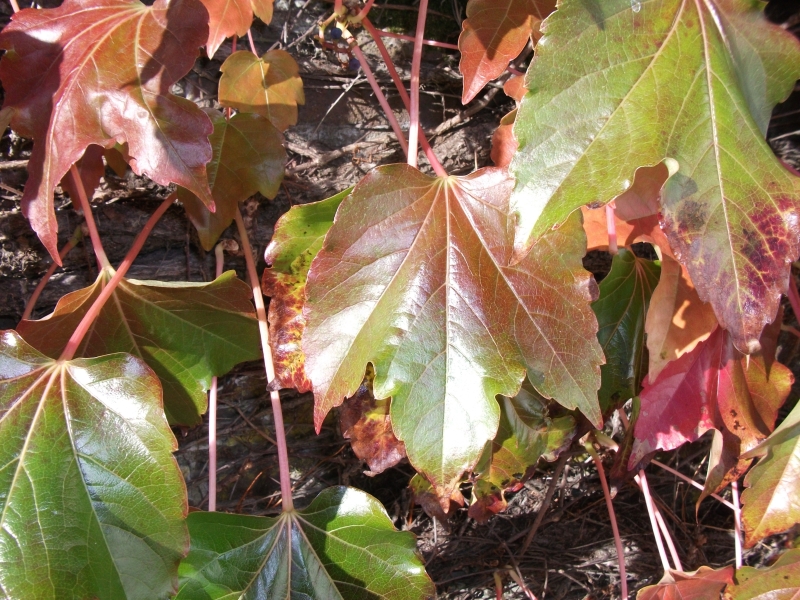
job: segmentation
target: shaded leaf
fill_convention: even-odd
[[[647,357],[644,350],[645,320],[652,294],[658,282],[660,267],[657,263],[636,257],[632,252],[621,248],[613,258],[611,271],[600,283],[600,297],[592,306],[597,317],[599,328],[597,336],[606,358],[606,364],[601,367],[602,381],[598,396],[604,414],[638,394],[647,368]]]
[[[504,93],[515,100],[519,104],[528,90],[525,87],[525,77],[521,75],[515,75],[508,79],[503,85],[503,89]]]
[[[0,584],[8,598],[111,599],[150,600],[168,598],[175,589],[178,564],[189,545],[184,519],[187,511],[186,489],[172,452],[178,447],[162,413],[160,382],[141,360],[122,354],[61,362],[50,360],[25,343],[14,331],[0,334],[0,460],[4,466],[0,474],[0,553]]]
[[[518,491],[541,457],[551,462],[571,443],[575,433],[575,421],[572,416],[550,417],[547,401],[532,390],[523,387],[514,398],[500,397],[501,416],[499,428],[494,440],[488,443],[483,455],[475,470],[477,479],[473,486],[473,500],[469,509],[469,516],[483,523],[492,515],[502,511],[507,507],[504,493]]]
[[[595,341],[596,320],[589,306],[593,281],[581,264],[585,244],[577,218],[547,236],[522,263],[508,268],[511,252],[507,201],[512,182],[505,169],[484,169],[466,177],[432,178],[404,164],[373,169],[343,202],[309,273],[305,314],[308,323],[302,344],[315,394],[315,422],[318,428],[329,410],[357,391],[368,361],[375,365],[375,397],[392,397],[391,416],[395,435],[405,443],[409,461],[430,480],[440,497],[447,499],[465,471],[476,465],[486,443],[494,437],[500,420],[496,395],[515,396],[526,373],[539,393],[569,408],[578,408],[594,423],[602,422],[596,396],[602,354]]]
[[[107,164],[115,173],[119,177],[125,177],[128,167],[128,163],[130,159],[126,144],[120,144],[104,150],[104,156]]]
[[[517,150],[518,145],[513,133],[513,124],[516,117],[516,108],[502,118],[499,126],[492,136],[491,158],[496,167],[506,167],[510,164],[513,157]]]
[[[312,386],[305,373],[305,358],[300,346],[306,323],[303,311],[307,275],[312,261],[322,246],[323,240],[332,224],[339,205],[351,192],[350,188],[330,198],[319,202],[294,206],[277,221],[272,239],[265,252],[265,261],[272,266],[264,270],[262,276],[262,288],[265,294],[271,298],[269,308],[270,339],[276,376],[270,386],[275,389],[294,388],[301,392],[310,391]]]
[[[645,325],[649,355],[649,379],[652,383],[668,363],[693,350],[699,343],[707,338],[718,324],[710,305],[701,301],[685,268],[670,257],[664,256],[661,265],[661,276],[652,297]]]
[[[784,552],[770,568],[760,569],[749,567],[744,567],[736,571],[735,577],[736,583],[727,587],[724,596],[725,600],[791,600],[800,597],[800,550],[795,549]]]
[[[216,207],[216,212],[212,213],[195,195],[183,188],[179,188],[178,195],[198,233],[202,245],[208,252],[213,248],[219,237],[232,222],[239,203],[258,192],[271,200],[278,194],[283,177],[286,161],[286,154],[281,133],[265,118],[252,113],[238,113],[228,120],[218,111],[208,109],[207,112],[215,129],[209,139],[213,150],[212,161],[207,165],[208,181]]]
[[[238,363],[259,358],[258,333],[249,286],[236,278],[234,271],[229,271],[213,282],[203,283],[122,280],[92,326],[78,350],[77,355],[85,357],[99,356],[116,352],[126,352],[144,360],[160,378],[164,389],[164,411],[172,424],[197,425],[207,405],[206,391],[210,388],[212,377],[223,375]],[[52,314],[38,321],[22,321],[17,329],[26,341],[46,355],[57,359],[81,319],[113,275],[113,270],[107,267],[92,286],[68,294],[61,298]]]
[[[14,108],[13,130],[35,141],[28,166],[29,175],[22,200],[23,209],[40,239],[58,264],[57,227],[53,205],[53,189],[91,143],[107,148],[127,141],[133,170],[163,185],[175,183],[193,191],[210,207],[214,205],[206,179],[205,165],[211,158],[211,148],[207,139],[212,130],[208,117],[191,101],[167,93],[172,85],[190,70],[207,36],[207,13],[198,0],[158,0],[150,8],[134,0],[65,0],[61,7],[50,9],[26,9],[15,14],[0,35],[0,48],[7,50],[0,63],[6,106]]]
[[[267,24],[271,22],[273,16],[274,4],[274,0],[251,0],[251,4],[253,12],[260,20]]]
[[[6,105],[0,112],[0,133],[1,136],[6,130],[9,126],[14,115],[14,109]]]
[[[354,488],[334,487],[322,491],[307,509],[282,513],[276,518],[201,512],[191,513],[187,520],[191,537],[191,551],[180,567],[181,588],[176,600],[220,600],[234,597],[243,600],[260,600],[264,598],[303,598],[315,600],[378,598],[390,600],[423,599],[434,594],[433,586],[416,551],[416,542],[411,532],[397,532],[380,502],[367,494]]]
[[[76,164],[87,198],[91,201],[93,194],[105,172],[105,166],[103,162],[104,148],[93,144],[88,147],[81,158]],[[73,183],[73,178],[69,170],[60,183],[62,188],[70,197],[73,201],[73,206],[80,207],[80,202],[78,192]]]
[[[245,112],[259,114],[269,119],[278,130],[283,131],[288,127],[297,123],[298,105],[305,102],[303,87],[297,64],[290,54],[282,50],[270,50],[260,58],[249,51],[239,51],[230,55],[221,66],[222,75],[219,85],[219,100],[221,104]]]
[[[663,225],[673,251],[687,267],[702,300],[711,303],[721,325],[730,331],[737,349],[749,353],[756,350],[762,328],[773,320],[789,274],[789,262],[800,254],[799,180],[782,167],[763,137],[773,105],[788,96],[800,74],[800,44],[790,33],[763,18],[763,4],[749,0],[665,1],[633,3],[628,0],[588,2],[565,0],[547,21],[545,33],[527,75],[528,94],[522,103],[515,130],[521,148],[512,166],[518,182],[511,206],[517,215],[516,256],[522,256],[536,239],[590,199],[604,204],[628,188],[636,167],[667,161],[674,175],[666,182],[661,199]]]
[[[436,518],[441,523],[446,526],[448,516],[455,507],[463,507],[465,504],[465,499],[457,487],[446,501],[438,497],[434,489],[428,480],[422,475],[417,472],[412,478],[409,485],[414,503],[421,506],[426,514],[432,518]]]
[[[750,548],[765,537],[788,529],[800,521],[800,404],[798,404],[779,427],[761,444],[747,453],[744,458],[760,457],[759,461],[746,476],[744,482],[747,488],[742,495],[742,517],[745,534],[745,545]],[[779,367],[777,362],[772,368]]]
[[[250,0],[200,0],[207,9],[209,16],[209,34],[206,46],[208,56],[211,58],[225,39],[234,35],[243,36],[248,32],[253,20],[253,8]]]
[[[462,99],[463,104],[470,102],[485,85],[505,72],[509,63],[519,55],[534,33],[538,33],[539,23],[555,9],[555,0],[470,0],[467,5],[467,18],[463,23],[463,29],[458,43],[461,54],[459,67],[463,76],[464,84]]]
[[[733,568],[729,566],[716,570],[704,566],[696,571],[687,573],[671,570],[666,573],[659,584],[643,588],[637,593],[636,600],[708,600],[712,598],[718,598],[725,586],[733,582]]]

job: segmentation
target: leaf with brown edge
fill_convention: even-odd
[[[250,0],[200,0],[207,9],[209,16],[209,34],[206,46],[208,57],[212,58],[219,47],[225,39],[234,35],[243,36],[248,32],[253,20],[253,8]]]
[[[691,351],[701,342],[707,339],[717,325],[716,318],[710,305],[701,301],[697,293],[686,269],[677,261],[665,255],[662,260],[662,267],[659,282],[652,296],[645,326],[649,356],[649,379],[652,383],[661,371],[671,362]]]
[[[171,423],[189,426],[199,424],[207,403],[206,391],[210,388],[212,377],[223,375],[240,362],[257,359],[259,355],[257,323],[252,305],[250,288],[230,271],[210,283],[142,281],[123,279],[105,305],[78,349],[77,356],[89,358],[124,351],[145,361],[161,380],[164,392],[164,410]],[[18,327],[19,334],[39,351],[54,358],[59,356],[77,325],[113,275],[113,270],[109,267],[102,271],[94,285],[63,296],[52,314],[38,321],[22,321]]]
[[[209,139],[212,145],[213,155],[211,162],[207,165],[208,181],[217,210],[212,214],[194,194],[183,188],[178,189],[178,198],[184,205],[188,215],[197,230],[200,241],[205,250],[210,251],[224,231],[232,222],[239,203],[257,192],[270,199],[277,195],[284,175],[286,160],[282,134],[265,117],[250,113],[238,113],[228,120],[218,110],[206,109],[215,129]]]
[[[366,475],[374,476],[397,464],[406,456],[404,444],[397,439],[393,432],[389,415],[390,399],[376,400],[373,393],[374,370],[369,365],[363,382],[354,395],[346,400],[339,409],[340,429],[344,438],[350,440],[354,454],[369,465],[370,471],[365,472]]]
[[[305,100],[302,81],[300,77],[297,63],[290,54],[282,50],[270,50],[260,58],[249,51],[241,51],[230,54],[221,67],[222,75],[219,85],[219,100],[222,105],[236,109],[243,112],[256,113],[268,118],[278,130],[282,131],[297,123],[298,104],[304,104]]]
[[[515,75],[507,80],[503,85],[503,90],[506,95],[514,99],[519,104],[528,90],[525,87],[525,78],[521,75]]]
[[[305,373],[305,358],[301,346],[306,321],[303,312],[307,274],[312,261],[322,246],[323,239],[332,225],[337,210],[343,199],[351,193],[352,187],[332,197],[318,202],[294,206],[277,221],[272,239],[265,252],[265,260],[271,267],[264,270],[262,276],[262,287],[264,294],[270,297],[268,318],[270,326],[269,333],[276,376],[270,384],[271,389],[294,388],[301,392],[311,391],[312,386]]]
[[[703,566],[693,572],[683,572],[672,570],[665,574],[659,584],[643,588],[637,593],[636,600],[708,600],[718,597],[725,587],[733,582],[733,567],[729,566],[716,570]]]
[[[498,128],[494,133],[492,137],[491,158],[496,167],[508,167],[517,149],[518,144],[513,134],[513,125],[516,115],[516,109],[503,117]]]
[[[470,0],[467,6],[467,18],[464,22],[458,45],[461,52],[461,60],[459,65],[464,81],[462,100],[463,104],[469,103],[486,84],[500,76],[507,68],[510,61],[519,55],[538,28],[539,23],[555,9],[555,0]]]
[[[212,158],[208,136],[213,131],[207,116],[191,101],[169,94],[169,88],[189,71],[207,37],[207,12],[198,0],[158,0],[150,8],[135,0],[66,0],[60,7],[51,9],[25,9],[15,14],[0,35],[0,49],[7,50],[0,63],[6,106],[14,108],[13,130],[34,140],[22,202],[24,214],[58,265],[57,231],[52,190],[91,143],[107,148],[126,141],[128,145],[133,170],[164,186],[172,182],[192,190],[211,208],[214,202],[207,184],[205,165]]]
[[[656,450],[671,450],[686,442],[695,441],[707,431],[713,429],[736,436],[743,452],[753,447],[768,435],[774,426],[778,410],[787,397],[794,379],[789,369],[776,362],[768,370],[761,354],[751,355],[749,359],[734,348],[730,333],[718,327],[707,340],[699,343],[694,350],[667,365],[653,383],[646,383],[640,395],[641,410],[635,431],[636,440],[629,464],[630,469],[646,455]]]
[[[119,177],[125,177],[130,159],[127,147],[127,144],[120,144],[104,150],[104,156],[106,163],[115,173]]]
[[[744,458],[759,458],[759,461],[746,476],[744,481],[746,488],[742,495],[742,518],[744,527],[746,547],[752,547],[759,541],[770,535],[781,532],[800,522],[800,404],[798,404],[781,424],[769,437],[758,446],[747,453]],[[775,362],[773,369],[779,364]]]
[[[800,595],[800,549],[790,549],[782,554],[774,564],[767,568],[758,569],[747,566],[737,570],[735,576],[735,583],[725,589],[724,600],[796,600]]]
[[[449,498],[439,499],[430,483],[421,475],[418,473],[414,475],[409,483],[409,489],[411,490],[412,500],[415,504],[420,505],[428,516],[435,518],[442,524],[446,526],[448,516],[454,507],[464,507],[465,500],[459,489],[455,489]]]
[[[526,383],[514,398],[500,397],[501,415],[500,424],[495,439],[488,443],[483,455],[475,470],[476,478],[473,487],[473,501],[470,505],[469,516],[483,523],[492,515],[503,511],[507,506],[504,493],[519,490],[541,457],[551,462],[569,445],[575,434],[575,419],[570,415],[550,417],[548,406],[550,404]]]
[[[513,183],[506,169],[486,168],[466,177],[432,178],[406,165],[394,165],[373,169],[340,205],[335,221],[309,271],[304,313],[307,323],[302,345],[315,395],[315,423],[318,428],[327,413],[359,388],[367,362],[375,365],[374,389],[376,398],[392,397],[391,416],[394,433],[405,444],[410,463],[427,477],[441,497],[448,498],[464,472],[475,466],[486,444],[496,435],[500,414],[496,395],[515,396],[526,373],[538,392],[568,408],[578,408],[595,424],[602,422],[597,396],[602,353],[595,339],[597,323],[589,305],[594,290],[592,277],[581,267],[585,244],[577,216],[562,228],[552,232],[518,265],[508,267],[511,255],[508,195]]]
[[[271,21],[273,16],[274,6],[274,0],[251,0],[252,9],[255,15],[262,21],[268,25]]]

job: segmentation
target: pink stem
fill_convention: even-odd
[[[28,320],[31,315],[39,296],[59,265],[55,262],[53,262],[37,285],[26,306],[22,316],[22,320]],[[62,249],[58,255],[62,262],[66,255],[75,247],[82,237],[80,226],[73,236]]]
[[[616,228],[615,217],[615,210],[612,202],[606,205],[606,212],[609,247],[609,251],[612,255],[616,255],[618,252],[618,245]]]
[[[117,270],[83,318],[70,338],[59,359],[61,361],[68,361],[72,359],[89,329],[96,319],[106,302],[110,297],[119,283],[124,277],[140,251],[153,228],[176,198],[178,193],[171,193],[151,216],[137,236],[131,248]]]
[[[367,16],[375,1],[376,0],[368,0],[362,9],[359,13],[352,21],[358,22],[363,20]]]
[[[432,40],[423,39],[421,43],[424,45],[435,47],[439,47],[454,50],[459,50],[458,45]],[[377,35],[384,37],[388,37],[410,41],[416,41],[414,37],[397,33],[381,30],[377,30]]]
[[[738,483],[736,480],[731,483],[732,496],[734,511],[735,539],[735,558],[736,568],[738,569],[742,568],[743,563],[741,533],[741,512],[739,500]]]
[[[73,181],[73,185],[77,192],[92,242],[93,248],[97,261],[99,271],[110,265],[102,244],[93,216],[92,210],[82,180],[76,166],[73,164],[70,168],[70,174]]]
[[[344,13],[343,4],[343,0],[334,0],[334,13],[337,15],[343,15]]]
[[[250,29],[249,28],[247,34],[250,47],[251,50],[254,55],[258,56],[258,53],[255,47],[254,40]]]
[[[595,450],[591,442],[587,442],[585,446],[592,458],[598,471],[612,528],[618,560],[621,585],[621,594],[622,598],[628,598],[628,593],[627,578],[625,565],[624,550],[618,527],[612,500],[601,459]]]
[[[242,249],[244,253],[258,319],[265,368],[268,383],[275,379],[275,372],[271,348],[269,344],[269,336],[266,312],[260,283],[253,258],[252,250],[241,213],[237,206],[235,218],[242,243]],[[285,432],[280,397],[278,391],[271,391],[270,395],[276,432],[276,438],[278,451],[282,505],[284,511],[293,511],[292,488],[289,468],[288,449]]]
[[[670,553],[673,563],[678,571],[683,571],[682,565],[673,540],[658,507],[654,505],[655,517],[661,531]]]
[[[798,290],[796,280],[791,272],[789,278],[788,294],[788,298],[792,307],[796,319],[800,322],[800,294],[798,294]]]
[[[17,2],[17,0],[9,0],[13,11],[15,13],[20,11],[20,8]]]
[[[651,463],[671,473],[700,490],[704,490],[704,486],[693,480],[687,476],[672,468],[652,458]],[[711,496],[712,497],[731,509],[734,510],[733,504],[716,494],[712,493]]]
[[[213,376],[209,396],[209,480],[208,503],[208,510],[211,512],[216,511],[217,480],[216,476],[217,472],[217,407],[218,385],[218,377]],[[215,275],[218,279],[223,272],[224,264],[224,245],[221,243],[215,247],[216,267]]]
[[[670,569],[669,561],[666,554],[655,515],[653,499],[650,493],[648,483],[644,471],[640,470],[638,475],[635,478],[637,483],[640,487],[644,496],[646,505],[651,523],[651,525],[664,571],[668,573]]]
[[[408,164],[416,168],[418,164],[418,156],[417,158],[420,118],[420,97],[419,93],[421,62],[425,25],[428,7],[428,0],[420,0],[419,10],[416,31],[412,61],[410,93],[410,119]]]
[[[401,127],[377,81],[363,53],[355,42],[351,46],[351,50],[359,61],[364,73],[374,92],[404,152],[408,155],[408,144],[406,140]]]

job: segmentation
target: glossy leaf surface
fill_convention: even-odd
[[[303,313],[307,275],[312,261],[322,246],[323,240],[332,224],[339,205],[351,192],[351,188],[320,202],[294,206],[278,220],[273,237],[265,252],[265,261],[272,266],[264,270],[262,277],[262,288],[265,294],[271,298],[269,308],[270,339],[276,376],[274,388],[294,388],[301,392],[311,391],[311,383],[305,374],[305,358],[300,346],[306,323]]]
[[[464,83],[462,98],[464,104],[470,102],[485,85],[505,72],[509,63],[519,55],[534,33],[538,31],[539,23],[555,9],[555,0],[470,0],[466,9],[467,18],[464,22],[458,45],[461,52],[460,68]]]
[[[759,461],[747,475],[745,479],[746,490],[742,493],[742,518],[744,526],[746,547],[751,547],[766,536],[783,531],[800,522],[800,405],[797,405],[782,424],[761,444],[747,454],[745,458],[761,457]]]
[[[602,3],[566,0],[546,23],[546,31],[527,76],[528,94],[521,104],[515,130],[521,148],[512,166],[519,183],[511,204],[518,217],[515,247],[517,256],[522,256],[536,239],[588,201],[606,203],[627,188],[636,168],[671,158],[674,172],[661,194],[662,221],[671,246],[688,270],[702,299],[712,304],[720,324],[731,332],[736,347],[745,352],[755,351],[762,328],[773,320],[788,278],[789,262],[800,254],[800,182],[779,163],[764,138],[772,108],[789,94],[800,74],[800,44],[790,33],[764,20],[761,4],[747,0],[664,0],[636,3],[625,0],[609,0]]]
[[[266,600],[290,598],[321,600],[376,598],[390,600],[420,600],[433,595],[433,587],[417,554],[414,536],[410,533],[396,531],[380,502],[363,492],[352,488],[337,487],[323,490],[306,510],[284,513],[277,518],[198,512],[189,515],[188,522],[192,544],[190,553],[181,565],[181,589],[175,600],[219,600],[233,598],[244,600]]]
[[[209,16],[209,34],[206,46],[208,55],[211,59],[225,39],[234,35],[243,36],[248,32],[253,20],[253,8],[250,0],[200,0],[207,9]]]
[[[0,64],[6,106],[15,108],[12,124],[15,131],[34,140],[22,203],[26,215],[48,251],[58,263],[57,228],[53,204],[53,189],[91,143],[108,148],[117,143],[127,142],[133,170],[163,185],[175,183],[191,190],[209,206],[214,204],[206,179],[205,164],[212,158],[208,138],[213,129],[206,115],[191,101],[169,94],[169,88],[189,71],[207,36],[207,13],[198,0],[158,0],[150,8],[135,0],[66,0],[58,9],[22,9],[0,35],[0,48],[7,50]]]
[[[260,58],[249,51],[235,52],[226,59],[221,68],[223,74],[219,86],[219,100],[221,104],[243,112],[256,113],[268,118],[278,130],[283,131],[290,126],[297,123],[298,104],[304,104],[305,98],[297,64],[290,54],[282,50],[270,50]]]
[[[736,583],[727,587],[724,596],[725,600],[793,600],[800,597],[800,549],[794,549],[784,552],[773,565],[764,569],[758,569],[750,567],[743,567],[735,573]]]
[[[318,428],[329,410],[357,391],[368,361],[375,365],[375,397],[392,397],[391,416],[395,435],[405,443],[410,462],[429,479],[442,499],[450,496],[462,474],[476,464],[486,443],[496,435],[500,412],[495,395],[516,396],[526,371],[537,391],[569,408],[580,408],[593,423],[601,422],[596,396],[602,352],[594,340],[597,322],[588,304],[593,281],[581,265],[585,244],[577,218],[547,236],[523,262],[511,268],[510,224],[507,201],[512,182],[505,169],[484,169],[464,178],[431,178],[403,164],[373,169],[340,205],[335,222],[309,272],[305,313],[308,323],[302,344],[315,394],[315,421]]]
[[[718,570],[714,570],[707,567],[702,567],[696,571],[687,573],[671,570],[664,575],[661,582],[654,586],[648,586],[640,590],[636,595],[637,600],[708,600],[718,597],[727,584],[732,583],[733,573],[733,567],[725,567]]]
[[[178,447],[162,412],[159,380],[141,360],[122,354],[58,363],[38,353],[13,331],[0,334],[0,460],[4,466],[0,474],[0,554],[0,583],[5,597],[51,600],[118,599],[156,600],[170,597],[175,587],[178,564],[189,546],[184,519],[187,510],[185,485],[172,453]]]
[[[217,209],[213,214],[195,195],[183,188],[178,189],[178,198],[183,203],[204,248],[210,252],[219,237],[232,222],[239,203],[257,192],[270,199],[277,195],[283,178],[286,159],[282,135],[266,118],[250,113],[239,113],[227,120],[220,111],[206,110],[215,128],[209,139],[213,150],[213,158],[207,166],[208,181]]]
[[[78,350],[78,356],[91,357],[124,351],[144,360],[161,379],[164,390],[164,409],[171,423],[190,426],[198,424],[207,404],[206,392],[210,387],[212,376],[223,375],[239,362],[259,358],[257,324],[251,302],[251,289],[230,271],[211,283],[194,283],[123,280],[106,304]],[[66,295],[59,301],[53,314],[41,320],[20,322],[18,330],[27,342],[48,356],[58,357],[78,323],[111,277],[113,271],[106,269],[92,286]]]
[[[601,367],[602,381],[598,397],[604,413],[618,406],[639,393],[640,385],[647,369],[644,347],[645,319],[652,294],[658,282],[660,267],[654,262],[636,257],[631,250],[620,249],[618,254],[613,257],[611,272],[600,282],[600,297],[592,306],[599,323],[598,338],[606,357],[606,364]]]

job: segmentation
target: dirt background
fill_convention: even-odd
[[[467,517],[465,508],[455,509],[446,523],[433,520],[413,504],[407,485],[414,472],[406,462],[375,477],[364,476],[365,466],[354,456],[331,414],[319,436],[312,431],[312,396],[282,392],[297,505],[304,506],[323,488],[338,484],[357,486],[380,498],[397,527],[417,533],[421,553],[441,599],[529,598],[508,571],[518,572],[538,599],[620,598],[614,542],[597,473],[584,454],[571,457],[557,483],[553,501],[529,549],[522,555],[519,548],[537,515],[552,479],[553,465],[542,463],[521,491],[509,496],[509,510],[482,525]],[[348,70],[312,40],[316,22],[330,11],[331,3],[320,0],[278,0],[272,25],[255,24],[253,37],[259,53],[276,46],[289,49],[299,63],[307,97],[296,126],[287,132],[288,172],[279,194],[273,201],[258,196],[245,203],[246,222],[260,262],[278,217],[295,204],[320,200],[353,184],[377,164],[403,161],[402,153],[363,75]],[[220,380],[218,510],[270,515],[280,510],[276,450],[271,440],[273,426],[261,363],[246,363]],[[457,52],[426,48],[423,61],[422,122],[428,131],[440,128],[432,143],[448,172],[462,174],[489,163],[490,138],[501,117],[514,107],[498,86],[489,88],[467,107],[462,106]],[[18,209],[31,143],[7,130],[0,140],[0,329],[15,327],[34,288],[51,261]],[[685,570],[733,563],[733,520],[729,510],[709,498],[695,511],[697,491],[666,472],[650,467],[647,474],[659,505],[671,529]],[[119,178],[110,169],[94,194],[94,214],[110,261],[117,265],[151,212],[169,191],[131,173]],[[156,227],[128,276],[137,279],[209,281],[214,271],[213,256],[204,252],[183,210],[174,205]],[[618,488],[615,505],[624,544],[631,591],[658,581],[662,572],[642,496],[633,484]],[[34,317],[46,316],[63,294],[90,285],[98,273],[87,241],[70,252],[38,301]],[[189,430],[174,430],[181,444],[177,458],[187,482],[190,506],[207,507],[207,425]],[[800,168],[800,89],[775,111],[768,136],[774,149],[787,162]],[[205,106],[215,106],[219,65],[232,50],[228,41],[211,61],[203,57],[173,91]],[[432,0],[426,37],[455,44],[467,0]],[[378,27],[411,33],[417,15],[412,0],[377,1],[371,16]],[[708,442],[703,440],[660,458],[699,481],[704,476]],[[771,0],[767,9],[771,19],[798,34],[800,30],[800,4],[794,0]],[[60,189],[55,194],[61,247],[83,220]],[[766,565],[792,537],[776,536],[744,554],[748,565]],[[784,332],[780,341],[780,359],[800,375],[800,339]],[[411,44],[388,39],[388,47],[405,81],[409,79]],[[596,252],[587,257],[586,265],[600,280],[610,268],[610,256]],[[394,108],[402,106],[384,69],[376,73]],[[228,255],[225,267],[244,275],[244,258]],[[374,67],[379,63],[374,44],[363,47]],[[11,9],[0,3],[0,26],[7,24]],[[784,321],[795,328],[800,326],[787,304]],[[398,109],[400,124],[408,124],[408,113]],[[232,227],[222,237],[237,238]]]

